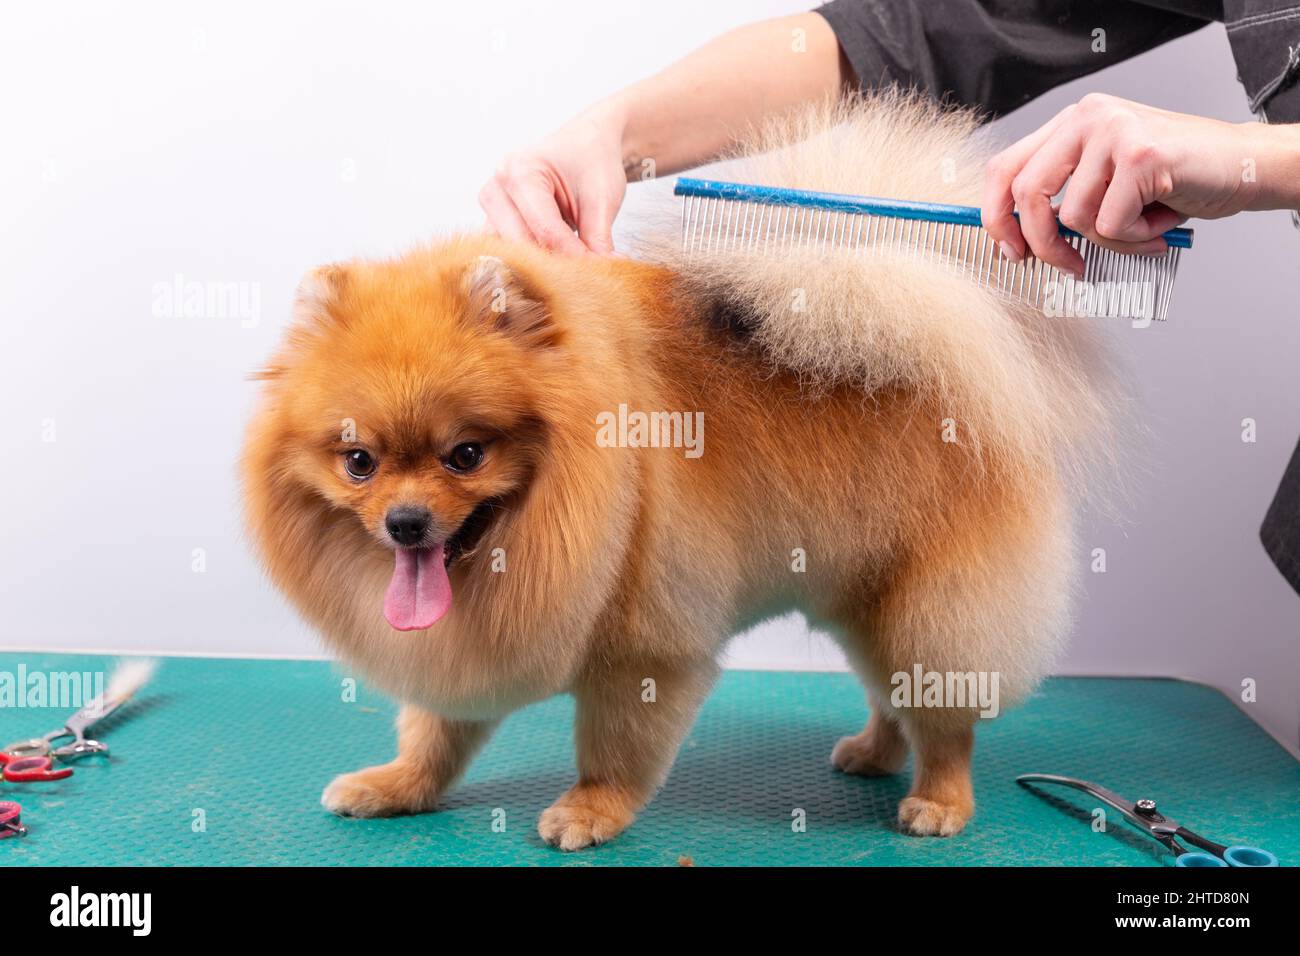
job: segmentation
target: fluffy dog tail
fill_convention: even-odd
[[[1096,490],[1099,474],[1118,475],[1118,469],[1094,467],[1099,460],[1113,461],[1115,410],[1126,399],[1088,319],[1050,317],[1007,299],[934,261],[883,252],[866,255],[846,249],[788,250],[766,255],[736,251],[682,253],[679,228],[665,218],[658,228],[634,229],[634,243],[643,255],[676,270],[691,287],[740,307],[753,323],[753,341],[771,364],[794,371],[813,391],[852,383],[869,396],[885,388],[902,390],[943,410],[955,441],[965,447],[977,464],[996,456],[1003,468],[1035,468],[1048,464],[1080,489]],[[709,170],[710,178],[763,185],[976,206],[990,149],[972,112],[947,110],[914,95],[894,91],[820,106],[792,114],[746,137],[734,157]]]

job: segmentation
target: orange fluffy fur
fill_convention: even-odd
[[[869,691],[873,711],[865,730],[836,744],[831,760],[844,771],[870,775],[897,772],[911,747],[917,768],[899,820],[910,833],[946,835],[959,831],[974,811],[969,769],[977,714],[973,708],[892,708],[887,695],[895,672],[998,672],[1004,704],[1024,695],[1045,670],[1067,627],[1075,477],[1107,409],[1086,338],[997,300],[936,268],[889,258],[680,261],[662,245],[645,261],[567,258],[485,236],[466,236],[395,258],[325,267],[304,280],[288,342],[267,370],[264,401],[250,428],[243,465],[249,528],[272,579],[346,660],[403,703],[395,760],[334,779],[321,799],[334,812],[363,816],[430,811],[501,718],[524,704],[568,691],[577,699],[577,783],[540,817],[546,841],[569,850],[608,840],[626,828],[660,783],[714,678],[720,647],[746,623],[796,606],[838,637]],[[871,188],[880,169],[934,162],[936,141],[970,152],[970,120],[892,97],[807,116],[782,132],[762,182],[969,201],[977,175],[944,195]],[[383,517],[395,504],[422,504],[447,536],[486,498],[498,503],[483,535],[451,565],[452,609],[428,630],[395,632],[379,610],[394,560]],[[704,454],[692,459],[679,448],[600,447],[596,417],[619,409],[704,413]],[[470,439],[487,449],[481,467],[464,475],[443,466],[450,447]],[[345,475],[341,456],[355,446],[370,450],[379,466],[362,482]],[[876,153],[847,153],[816,138],[842,129],[876,144]],[[783,309],[792,286],[808,291],[806,312]],[[748,333],[725,327],[734,314],[746,318]],[[795,548],[806,555],[806,572],[791,568]],[[959,441],[944,441],[945,421],[954,422]]]

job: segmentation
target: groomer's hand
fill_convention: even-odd
[[[982,202],[982,221],[1007,258],[1017,262],[1029,250],[1048,263],[1078,275],[1083,270],[1082,258],[1058,234],[1052,200],[1063,187],[1067,187],[1059,208],[1060,222],[1096,243],[1125,253],[1162,254],[1167,246],[1158,236],[1191,217],[1218,218],[1249,209],[1294,208],[1299,201],[1295,178],[1300,162],[1300,144],[1296,127],[1230,123],[1166,111],[1102,94],[1091,94],[989,161]],[[1019,226],[1011,214],[1019,209]]]
[[[611,228],[628,186],[623,164],[622,128],[615,111],[599,108],[580,115],[536,145],[509,155],[479,193],[479,202],[486,215],[489,230],[508,238],[531,242],[559,252],[612,254]]]
[[[531,241],[562,252],[611,254],[611,228],[630,181],[667,175],[710,161],[735,143],[735,136],[798,104],[817,101],[857,84],[828,21],[817,13],[807,12],[748,24],[715,38],[666,69],[603,100],[536,145],[509,156],[478,196],[490,230],[511,238]]]

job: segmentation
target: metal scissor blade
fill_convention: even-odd
[[[85,735],[86,728],[117,710],[117,705],[106,705],[97,697],[72,716],[64,725],[64,734],[71,734],[76,737]]]
[[[1015,780],[1022,785],[1035,782],[1055,784],[1065,786],[1088,793],[1119,811],[1131,823],[1163,843],[1179,829],[1179,824],[1154,811],[1149,814],[1139,813],[1135,804],[1109,789],[1087,781],[1057,775],[1032,773],[1018,776]]]
[[[65,724],[65,732],[80,737],[86,729],[115,711],[125,702],[125,698],[110,698],[105,700],[103,695],[94,698],[69,718]]]
[[[66,731],[80,738],[86,729],[111,714],[132,698],[136,692],[150,680],[156,668],[156,663],[147,659],[134,659],[123,664],[115,671],[105,692],[95,697],[73,715],[65,724]]]
[[[77,759],[94,754],[107,754],[109,749],[107,745],[95,740],[88,739],[85,735],[85,730],[119,706],[125,700],[117,700],[105,705],[96,697],[70,717],[61,731],[54,731],[45,738],[51,755],[66,761]],[[57,747],[53,746],[54,742],[66,737],[73,737],[73,742]]]

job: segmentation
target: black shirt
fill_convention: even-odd
[[[916,88],[937,99],[980,108],[992,117],[1010,111],[1060,84],[1091,73],[1217,21],[1224,22],[1237,69],[1251,109],[1264,120],[1277,123],[1300,123],[1300,4],[1272,0],[963,0],[832,0],[816,11],[828,21],[861,86],[871,88],[893,84]],[[1300,444],[1261,527],[1261,541],[1284,577],[1300,593]]]
[[[1300,4],[1269,0],[833,0],[816,11],[828,21],[863,87],[899,83],[960,104],[977,106],[996,116],[1014,109],[1054,87],[1150,49],[1215,21],[1223,22],[1251,110],[1273,122],[1300,122]]]

